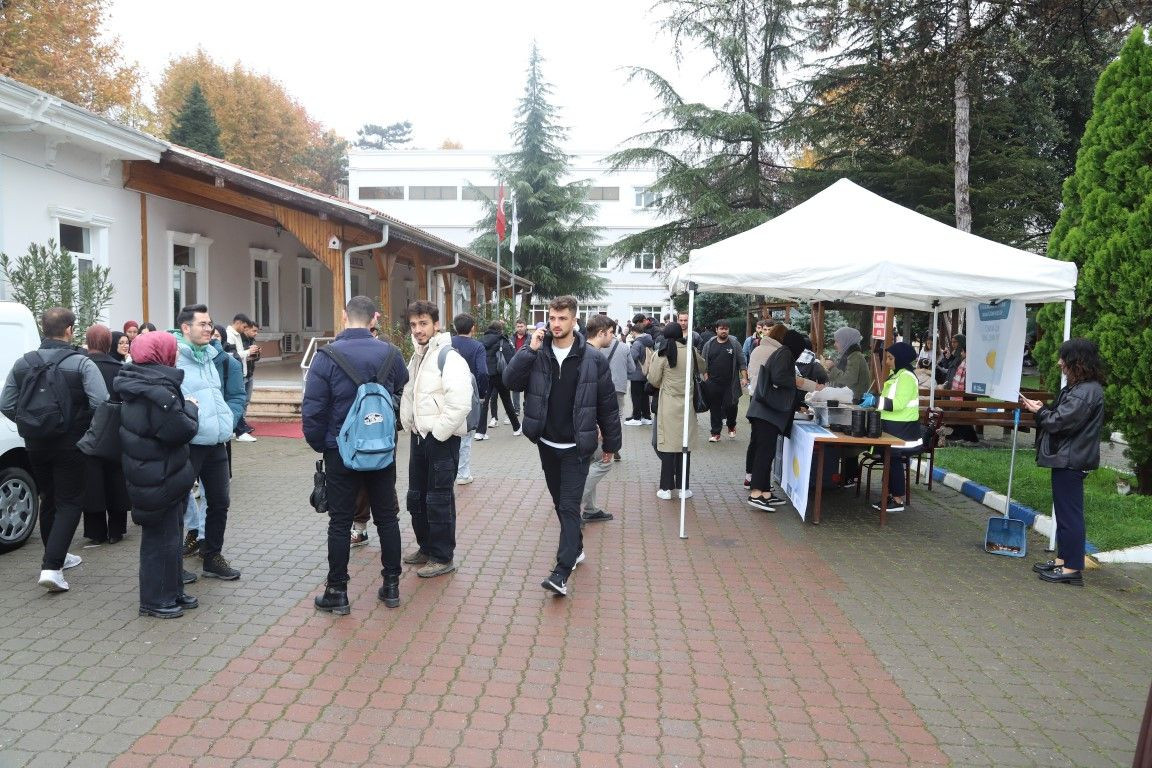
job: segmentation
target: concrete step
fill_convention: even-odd
[[[270,421],[281,422],[296,421],[300,419],[301,409],[302,391],[297,388],[258,387],[253,390],[252,397],[247,410],[247,418],[254,421]]]

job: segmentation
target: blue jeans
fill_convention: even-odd
[[[189,492],[186,503],[183,521],[184,528],[189,531],[195,530],[198,534],[197,539],[203,541],[205,534],[204,529],[206,506],[206,501],[202,487],[200,499],[196,499],[192,491]]]

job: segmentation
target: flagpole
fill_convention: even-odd
[[[496,262],[496,287],[495,296],[497,315],[499,317],[499,298],[500,282],[499,278],[500,260],[500,237],[497,233]]]

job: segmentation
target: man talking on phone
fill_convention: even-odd
[[[503,375],[505,386],[512,391],[525,391],[523,433],[537,446],[546,481],[560,525],[560,536],[555,566],[541,586],[558,596],[567,596],[570,572],[584,559],[581,528],[581,500],[591,461],[611,462],[621,446],[621,427],[616,394],[607,359],[596,350],[590,349],[584,338],[575,331],[578,307],[574,296],[560,296],[549,303],[547,330],[537,327],[529,341],[512,359]]]

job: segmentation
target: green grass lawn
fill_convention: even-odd
[[[1102,468],[1090,473],[1085,483],[1085,520],[1088,540],[1102,551],[1152,543],[1152,496],[1120,496],[1116,491],[1116,478],[1121,474],[1112,469]],[[1006,493],[1010,460],[1010,448],[956,446],[936,449],[936,466],[953,472],[1000,493]],[[1034,509],[1043,514],[1050,514],[1052,501],[1050,483],[1050,470],[1036,467],[1034,449],[1030,446],[1018,448],[1011,500]]]

